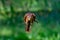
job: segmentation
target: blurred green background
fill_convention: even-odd
[[[60,40],[60,0],[0,0],[0,40]],[[29,11],[35,13],[36,17],[38,21],[38,25],[35,21],[33,24],[31,28],[31,32],[30,33],[26,33],[25,28],[24,20],[22,19],[24,19],[24,15],[27,14],[25,13]]]

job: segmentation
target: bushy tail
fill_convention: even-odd
[[[29,32],[30,30],[30,21],[28,21],[28,23],[26,27],[26,31]]]

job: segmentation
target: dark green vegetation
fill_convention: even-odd
[[[60,40],[60,0],[0,0],[0,40]],[[38,21],[38,25],[35,21],[31,28],[31,32],[30,33],[26,33],[25,30],[25,26],[23,18],[26,12],[27,12],[30,11],[34,13],[35,13],[36,17]]]

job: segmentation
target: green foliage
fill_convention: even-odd
[[[60,10],[59,0],[10,0],[12,1],[8,0],[8,3],[7,1],[6,3],[7,0],[0,0],[0,40],[3,39],[1,40],[6,40],[4,39],[9,40],[7,39],[14,40],[60,40],[60,14],[59,10]],[[23,18],[25,14],[27,11],[30,11],[35,13],[38,21],[38,23],[34,22],[31,28],[31,32],[27,33],[26,34],[24,20],[23,19],[25,18]]]
[[[29,11],[34,11],[43,10],[41,9],[46,10],[54,10],[56,7],[56,9],[60,9],[59,3],[60,4],[58,0],[54,1],[55,0],[48,0],[50,1],[46,0],[14,0],[10,1],[8,0],[8,2],[7,0],[4,2],[4,0],[0,1],[1,2],[2,2],[4,3],[0,3],[1,5],[0,6],[3,4],[4,8],[7,8],[3,10],[7,11],[10,10],[10,6],[11,2],[15,11],[26,11],[31,10]],[[6,3],[7,1],[8,3]],[[2,7],[0,7],[0,8],[1,8]]]

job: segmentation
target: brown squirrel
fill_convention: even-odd
[[[30,27],[31,25],[34,21],[37,22],[35,19],[36,19],[36,17],[34,13],[29,13],[31,12],[27,13],[26,13],[24,17],[24,21],[26,25],[26,31],[29,32],[30,31]]]

